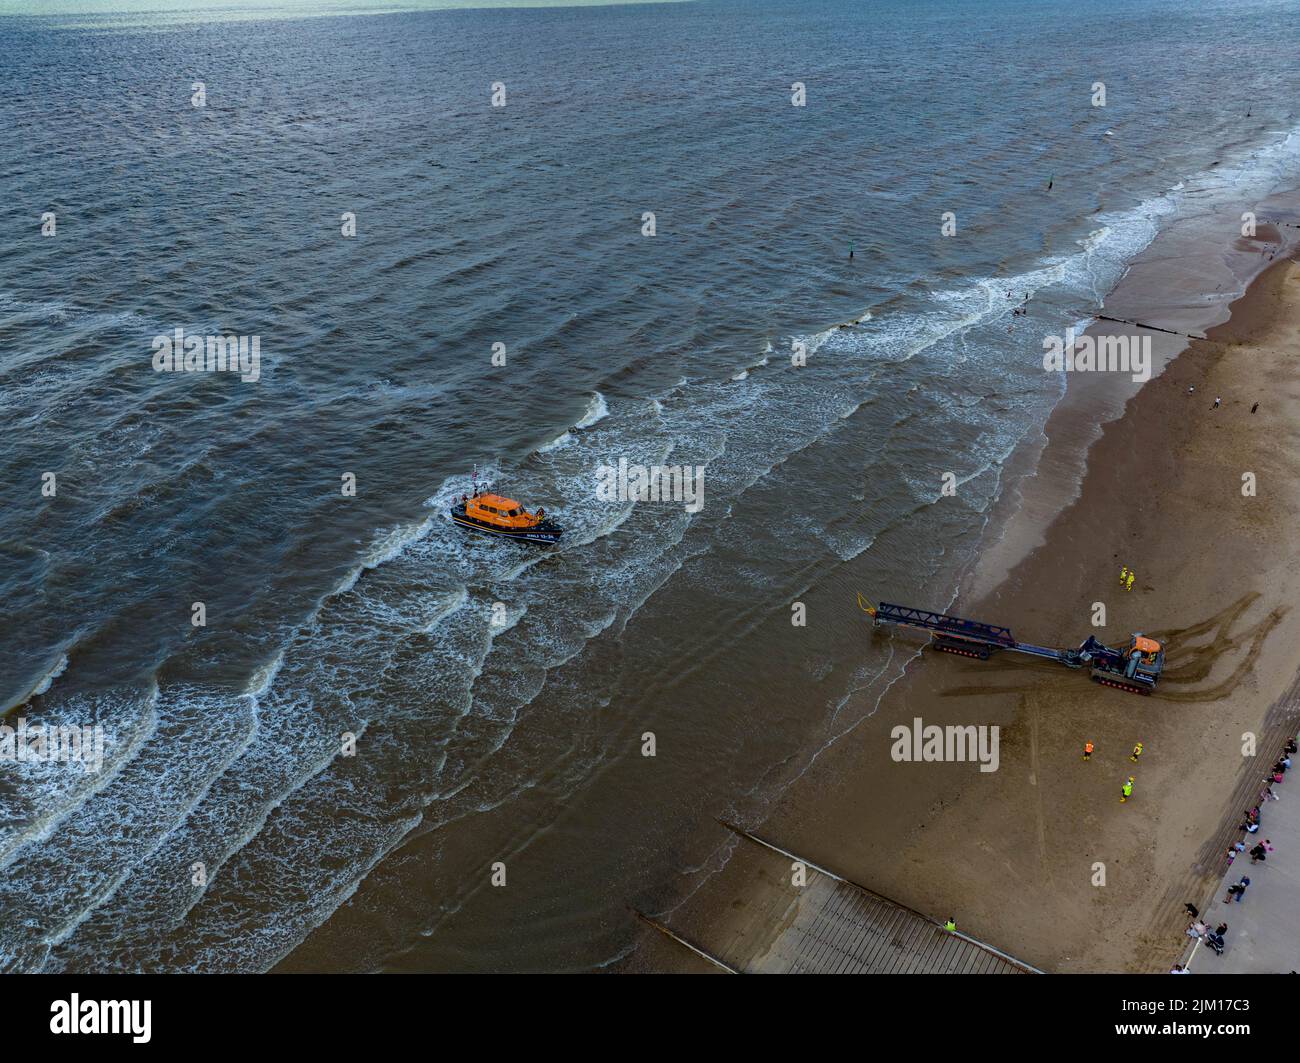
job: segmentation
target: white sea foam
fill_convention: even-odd
[[[580,429],[585,429],[589,428],[608,416],[608,407],[604,396],[599,392],[595,392],[591,397],[586,410],[574,427]]]

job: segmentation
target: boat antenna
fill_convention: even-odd
[[[474,464],[472,472],[472,486],[471,497],[477,497],[478,492],[477,489],[477,465]]]

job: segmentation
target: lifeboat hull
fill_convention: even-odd
[[[559,542],[563,534],[562,529],[548,521],[528,528],[502,528],[468,515],[463,504],[450,509],[449,514],[453,521],[462,527],[499,538],[544,545],[552,545]]]

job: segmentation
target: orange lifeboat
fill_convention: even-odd
[[[473,496],[463,495],[460,503],[450,510],[451,520],[463,527],[500,537],[522,541],[546,544],[558,543],[563,533],[562,529],[546,517],[545,510],[540,508],[531,514],[516,500],[485,491],[477,491]]]

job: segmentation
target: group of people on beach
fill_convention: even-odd
[[[1133,795],[1135,776],[1130,775],[1122,785],[1121,790],[1120,803],[1126,803]],[[1141,741],[1137,741],[1129,757],[1130,761],[1136,764],[1143,754],[1145,747]],[[1089,740],[1084,742],[1082,759],[1086,762],[1090,761],[1096,748],[1093,742]]]
[[[1220,409],[1222,402],[1221,396],[1216,396],[1211,410],[1216,410]],[[1255,414],[1261,404],[1257,401],[1251,405],[1250,413]],[[1192,396],[1195,392],[1195,386],[1193,385],[1188,387],[1188,394]]]
[[[1129,569],[1127,565],[1123,565],[1120,576],[1120,585],[1124,587],[1127,591],[1131,592],[1132,586],[1135,579],[1135,573]]]
[[[1247,851],[1247,840],[1259,831],[1262,818],[1262,806],[1270,800],[1279,800],[1278,795],[1273,792],[1272,785],[1282,783],[1285,774],[1292,765],[1292,758],[1300,748],[1294,736],[1287,741],[1281,755],[1264,781],[1264,786],[1259,795],[1259,803],[1244,812],[1244,821],[1239,827],[1246,835],[1226,850],[1227,866],[1231,866],[1238,854]],[[1227,924],[1222,922],[1215,931],[1210,931],[1207,924],[1201,921],[1198,907],[1187,901],[1185,910],[1192,920],[1186,931],[1188,936],[1202,941],[1218,955],[1222,955]],[[1228,888],[1224,904],[1240,903],[1251,883],[1249,876],[1243,875]],[[1252,865],[1264,862],[1274,849],[1271,839],[1266,838],[1248,850]],[[1190,972],[1183,964],[1175,964],[1170,973],[1185,974]]]
[[[1194,916],[1194,920],[1187,930],[1188,937],[1199,938],[1218,955],[1222,955],[1225,945],[1224,936],[1229,928],[1227,922],[1221,922],[1214,930],[1210,930],[1207,924]],[[1188,908],[1195,912],[1195,907],[1189,904]],[[1183,969],[1182,973],[1190,973]]]

